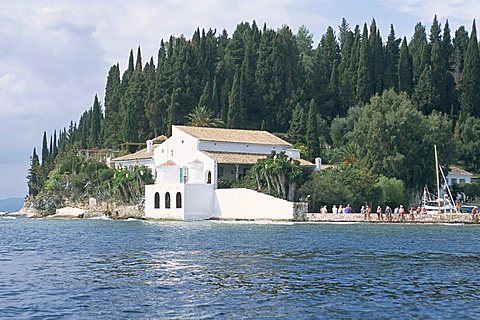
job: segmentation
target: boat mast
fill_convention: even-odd
[[[439,169],[438,156],[437,151],[437,147],[435,144],[434,147],[435,158],[436,170],[437,188],[437,194],[438,210],[440,213],[440,184]]]

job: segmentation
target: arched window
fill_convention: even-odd
[[[165,197],[165,207],[166,209],[170,209],[171,205],[170,193],[168,192],[166,192]]]
[[[209,171],[207,171],[206,182],[207,184],[211,184],[212,183],[212,179],[211,172]]]
[[[180,192],[177,192],[176,195],[176,208],[182,208],[182,196]]]
[[[160,196],[158,192],[156,192],[154,196],[154,207],[155,209],[159,209],[160,207]]]

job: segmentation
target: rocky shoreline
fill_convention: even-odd
[[[35,209],[27,204],[17,212],[7,212],[3,213],[3,216],[12,217],[22,217],[36,219],[81,219],[104,218],[108,218],[121,220],[130,219],[145,219],[144,211],[142,207],[139,206],[115,205],[94,206],[72,205],[57,209],[54,214],[48,213],[44,211]]]

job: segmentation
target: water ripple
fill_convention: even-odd
[[[479,318],[480,278],[477,271],[480,264],[480,246],[477,240],[479,228],[475,226],[320,225],[196,223],[172,223],[132,221],[124,222],[101,220],[16,220],[0,219],[0,318],[66,318],[71,319],[104,318],[124,319],[139,318],[223,319],[228,318],[276,319],[347,318],[351,319],[392,318]]]

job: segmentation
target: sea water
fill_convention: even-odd
[[[85,220],[53,220],[5,219],[0,217],[0,318],[25,319],[139,319],[191,318],[249,319],[282,318],[286,319],[339,318],[430,318],[475,319],[480,317],[480,226],[464,225],[299,224],[196,222],[164,222]]]

